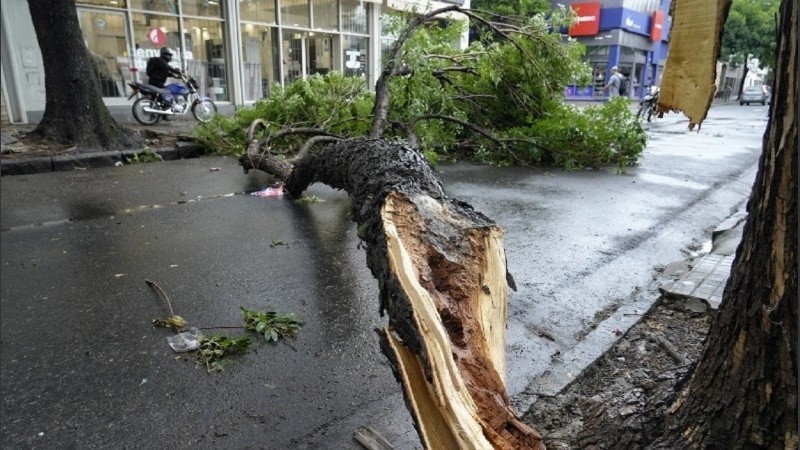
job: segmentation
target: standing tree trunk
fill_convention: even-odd
[[[737,98],[737,100],[741,100],[741,99],[745,86],[746,77],[749,71],[748,63],[749,59],[750,58],[746,58],[745,61],[744,68],[743,66],[742,78],[739,84]]]
[[[139,143],[139,139],[129,130],[118,125],[104,105],[98,80],[93,69],[93,62],[79,25],[75,2],[68,0],[29,0],[28,4],[37,38],[43,59],[45,74],[46,102],[44,115],[37,127],[29,136],[41,138],[54,143],[75,146],[77,152],[128,147]]]
[[[739,448],[796,449],[798,444],[797,423],[797,406],[798,280],[797,276],[798,222],[797,199],[798,141],[796,112],[798,107],[798,4],[796,0],[783,0],[780,11],[780,22],[770,119],[763,141],[763,151],[756,180],[748,204],[748,217],[724,295],[720,313],[711,328],[702,358],[669,410],[667,448]]]

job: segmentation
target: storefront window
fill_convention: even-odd
[[[342,47],[344,66],[344,74],[347,76],[356,76],[366,78],[368,71],[367,63],[368,61],[368,45],[369,39],[365,37],[344,35],[342,38]]]
[[[128,5],[126,0],[76,0],[76,4],[83,5],[91,5],[107,7],[120,8],[124,8]]]
[[[308,55],[308,75],[319,74],[324,75],[329,73],[333,68],[333,54],[332,50],[333,46],[334,36],[330,34],[313,32],[308,33],[306,54]]]
[[[126,97],[127,91],[126,81],[130,80],[128,47],[125,28],[124,13],[120,12],[90,11],[79,9],[78,14],[79,23],[87,46],[91,54],[94,71],[100,85],[103,97]]]
[[[367,10],[368,6],[365,1],[355,0],[341,0],[342,14],[342,31],[346,32],[364,34],[368,34],[367,19]]]
[[[309,27],[309,0],[283,0],[280,2],[281,6],[281,24],[285,26],[302,27]]]
[[[184,59],[191,59],[192,55],[188,52],[183,56],[180,51],[180,35],[178,29],[178,21],[177,17],[140,13],[132,13],[131,17],[133,25],[134,63],[142,80],[146,81],[145,69],[149,58],[160,55],[160,48],[169,47],[174,55],[170,64],[175,67],[181,68]]]
[[[304,61],[304,43],[307,33],[298,31],[284,30],[283,35],[282,49],[283,55],[283,78],[285,85],[303,77],[304,69],[303,63]]]
[[[131,8],[148,11],[169,13],[176,14],[178,13],[178,0],[130,0]]]
[[[313,8],[312,27],[318,29],[337,30],[338,24],[338,19],[337,0],[313,0]]]
[[[280,81],[278,51],[278,28],[248,24],[242,24],[243,67],[245,100],[250,101],[268,96],[271,85]]]
[[[225,63],[225,54],[222,22],[202,19],[184,19],[185,41],[187,57],[186,66],[187,73],[194,77],[200,85],[201,92],[215,100],[228,100],[227,73]],[[192,58],[187,58],[190,53]]]
[[[222,18],[220,2],[225,0],[182,0],[181,5],[181,10],[182,14],[187,15]]]
[[[272,24],[276,24],[275,4],[275,0],[239,0],[240,10],[240,15],[243,20],[261,22]]]

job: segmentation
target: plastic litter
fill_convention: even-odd
[[[278,197],[283,196],[283,185],[278,185],[269,187],[260,191],[253,192],[251,195],[258,197]]]
[[[178,353],[188,352],[195,350],[199,347],[199,339],[203,336],[199,329],[193,327],[188,331],[176,334],[167,338],[168,343],[172,350]]]

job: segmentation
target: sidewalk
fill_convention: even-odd
[[[707,308],[718,309],[722,300],[723,292],[728,280],[736,250],[741,239],[747,212],[739,211],[717,227],[712,234],[712,247],[709,253],[691,262],[689,271],[673,282],[666,284],[658,289],[662,294],[669,297],[685,299],[701,312]]]
[[[29,174],[67,170],[81,170],[92,167],[104,167],[121,165],[138,153],[142,152],[145,148],[128,150],[74,154],[68,149],[61,151],[50,148],[36,148],[24,143],[20,139],[35,128],[36,124],[12,124],[3,126],[0,142],[0,176]],[[139,132],[144,138],[146,147],[166,160],[171,160],[197,157],[204,154],[204,149],[192,141],[192,134],[197,124],[193,118],[177,117],[167,122],[160,122],[156,125],[147,127],[137,123],[124,123],[120,124]]]

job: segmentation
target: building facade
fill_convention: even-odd
[[[288,0],[75,0],[79,22],[98,75],[105,103],[110,108],[130,108],[128,81],[146,81],[145,69],[148,57],[158,56],[160,47],[168,47],[174,52],[173,65],[184,70],[198,81],[202,95],[210,96],[224,110],[251,103],[266,96],[275,83],[283,84],[315,74],[323,74],[333,71],[364,78],[372,86],[379,75],[381,48],[392,41],[381,34],[381,15],[389,10],[423,11],[453,4],[469,7],[469,0]],[[38,121],[43,114],[45,100],[43,63],[26,0],[3,0],[2,16],[2,85],[5,107],[12,122]]]
[[[638,0],[566,1],[557,0],[553,4],[566,4],[577,13],[577,22],[565,32],[588,48],[584,59],[591,65],[593,81],[588,87],[568,86],[565,93],[566,98],[580,100],[593,100],[605,98],[609,94],[603,90],[610,76],[610,68],[616,66],[629,80],[628,95],[634,98],[642,98],[650,86],[659,84],[667,54],[669,35],[672,20],[668,13],[671,0]]]

